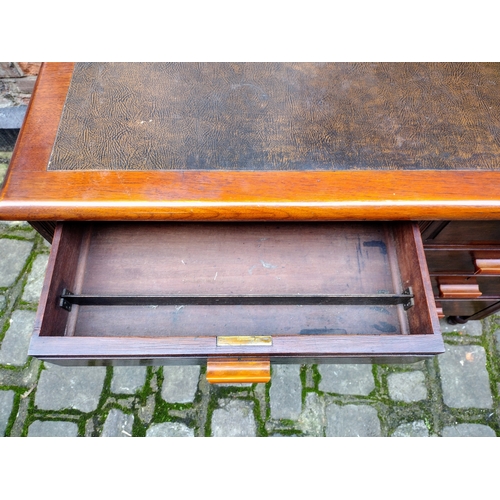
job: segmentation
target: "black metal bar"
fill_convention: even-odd
[[[394,294],[340,295],[275,295],[271,296],[255,295],[227,295],[205,296],[155,296],[93,295],[73,295],[66,291],[60,296],[64,302],[86,306],[107,306],[120,305],[124,306],[145,305],[386,305],[409,304],[414,297],[412,293]]]

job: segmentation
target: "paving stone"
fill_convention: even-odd
[[[326,407],[326,437],[373,437],[381,435],[380,423],[376,409],[366,405],[352,405],[340,406],[332,404]]]
[[[38,302],[41,294],[43,284],[48,261],[49,256],[45,254],[40,254],[34,260],[23,294],[22,299],[27,302]]]
[[[15,392],[8,390],[0,390],[0,437],[3,437],[12,411]]]
[[[423,372],[419,371],[411,371],[413,372],[393,373],[388,376],[388,381],[389,395],[393,400],[407,402],[407,403],[417,401],[423,400],[427,398],[427,390],[425,384],[425,376]]]
[[[28,437],[77,437],[78,433],[78,427],[76,423],[64,421],[43,421],[37,420],[31,424],[28,430]]]
[[[421,420],[403,424],[399,425],[391,436],[395,437],[429,437],[429,432],[423,420]]]
[[[270,398],[271,418],[276,419],[288,419],[293,420],[298,418],[301,412],[302,406],[302,387],[300,377],[300,365],[289,364],[291,365],[273,365],[272,370],[271,386],[269,394]]]
[[[8,165],[3,164],[3,163],[4,162],[0,161],[0,184],[2,183],[4,178],[7,171]],[[2,159],[3,158],[0,158],[1,161]],[[0,226],[1,228],[1,224]]]
[[[126,414],[117,409],[111,409],[104,424],[101,436],[104,437],[132,437],[132,429],[134,418],[134,416],[130,414]]]
[[[2,342],[0,349],[0,364],[15,366],[21,366],[25,364],[27,360],[27,355],[29,344],[33,329],[36,313],[32,311],[17,310],[12,313],[9,327]]]
[[[15,281],[24,266],[33,246],[32,242],[25,241],[14,239],[2,238],[0,241],[0,254],[2,257],[0,260],[0,287],[10,287]]]
[[[59,366],[46,363],[45,365],[46,369],[41,373],[36,393],[35,404],[39,409],[46,410],[51,410],[74,409],[84,412],[89,412],[95,410],[98,404],[106,374],[106,367],[73,367]]]
[[[139,407],[138,415],[142,422],[149,424],[152,420],[155,408],[155,403],[156,394],[154,393],[148,396],[146,402],[144,406]]]
[[[442,333],[456,333],[460,335],[468,335],[477,337],[482,335],[482,325],[481,321],[477,320],[469,321],[465,324],[449,325],[445,319],[440,319],[440,325]]]
[[[486,356],[483,347],[474,345],[468,346],[446,346],[446,352],[438,357],[443,393],[444,403],[450,407],[457,408],[492,408],[492,398],[486,366]]]
[[[344,364],[326,364],[318,366],[318,370],[321,376],[321,380],[319,385],[319,389],[325,392],[349,395],[367,395],[376,388],[373,377],[371,364],[358,364],[354,365]]]
[[[35,234],[34,230],[32,230],[32,227],[28,222],[24,221],[0,221],[0,229],[5,228],[22,230],[26,237],[26,235],[25,230],[28,229],[33,233],[31,234]]]
[[[155,424],[148,429],[146,433],[146,437],[194,437],[194,433],[193,429],[189,428],[185,424],[174,422],[167,422],[165,423]]]
[[[219,403],[221,407],[213,412],[211,424],[212,434],[213,437],[256,437],[256,425],[253,412],[253,403],[249,401],[237,400],[227,400]]]
[[[306,393],[304,408],[298,420],[298,424],[300,429],[305,435],[310,436],[320,437],[324,435],[324,427],[326,423],[325,414],[325,407],[324,398],[322,398],[313,392]]]
[[[479,424],[460,424],[453,426],[445,427],[442,432],[442,437],[496,437],[495,431],[488,426]]]
[[[164,366],[163,371],[164,379],[161,394],[163,399],[170,403],[188,403],[193,402],[198,386],[200,371],[200,366]]]
[[[146,378],[147,368],[144,366],[118,366],[113,368],[113,375],[111,383],[111,392],[119,394],[133,394],[144,386]]]

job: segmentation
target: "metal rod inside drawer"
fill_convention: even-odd
[[[274,295],[270,296],[262,295],[172,295],[153,295],[149,296],[143,295],[128,296],[124,295],[92,295],[80,294],[76,295],[64,289],[60,297],[60,306],[69,310],[72,304],[87,306],[109,306],[118,305],[122,306],[147,305],[283,305],[393,305],[402,304],[407,308],[412,307],[414,295],[409,287],[401,294],[361,294],[347,295],[343,294],[333,295]]]

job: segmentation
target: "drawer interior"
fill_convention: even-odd
[[[360,354],[367,350],[380,355],[399,348],[385,339],[412,339],[413,343],[403,342],[405,350],[439,350],[440,334],[418,228],[410,223],[166,223],[99,222],[95,223],[61,223],[57,227],[32,344],[32,354],[43,358],[43,340],[73,339],[58,351],[60,356],[70,355],[79,339],[91,352],[79,351],[78,356],[116,357],[121,354],[98,353],[100,342],[107,338],[107,345],[129,345],[123,356],[147,356],[146,344],[177,346],[176,356],[233,354],[265,352],[271,355],[313,355]],[[202,346],[213,345],[221,337],[272,337],[272,346],[228,348],[204,353]],[[289,353],[279,352],[279,338],[287,342]],[[427,341],[417,347],[417,337],[425,337]],[[159,357],[172,355],[167,349]],[[181,344],[187,352],[179,352]],[[361,339],[356,346],[352,339]]]

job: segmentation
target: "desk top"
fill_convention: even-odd
[[[458,63],[333,64],[329,63],[81,63],[46,63],[42,68],[0,197],[0,219],[57,220],[336,220],[500,219],[500,64]]]

